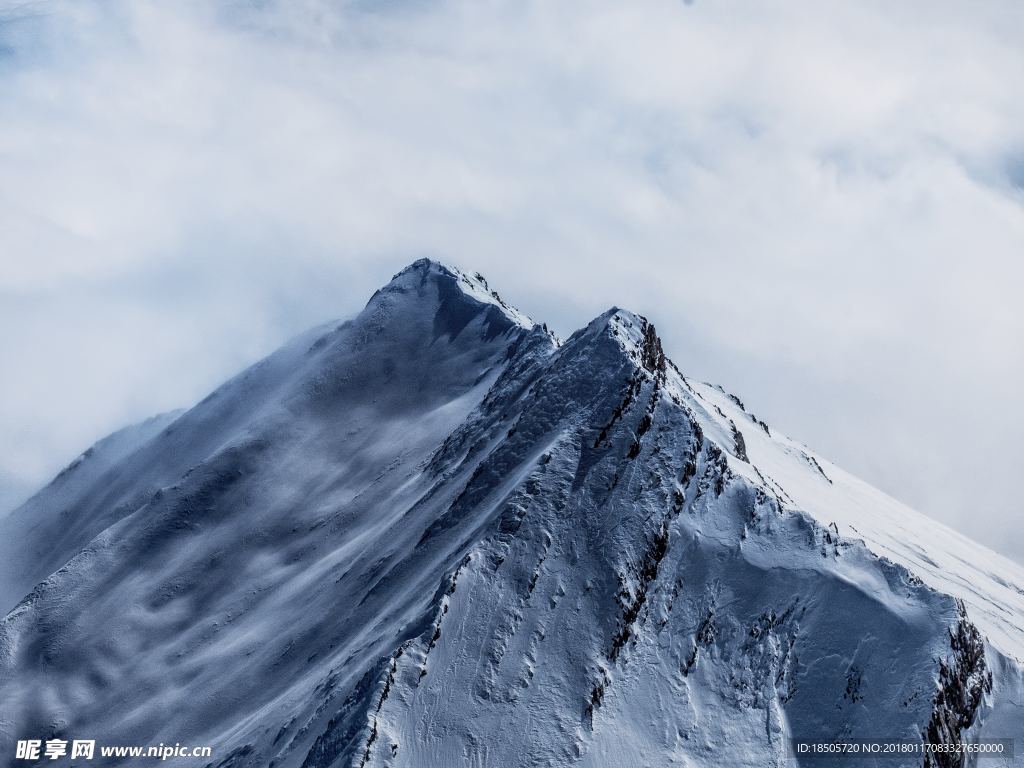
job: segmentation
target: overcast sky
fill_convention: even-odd
[[[1024,460],[1024,408],[1020,401],[1024,340],[1024,2],[1003,2],[547,2],[401,2],[76,0],[67,3],[0,0],[0,504],[11,506],[104,433],[158,411],[191,404],[228,376],[312,324],[354,313],[399,267],[426,254],[484,274],[508,300],[565,335],[614,303],[654,320],[672,357],[686,373],[736,391],[759,416],[906,502],[1024,562],[1019,481]]]

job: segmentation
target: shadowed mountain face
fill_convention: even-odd
[[[1024,578],[1019,568],[873,490],[764,424],[720,388],[688,381],[664,355],[655,329],[641,317],[613,308],[563,343],[505,303],[485,282],[424,259],[400,273],[350,322],[314,329],[229,382],[189,411],[157,418],[100,442],[0,526],[0,599],[7,614],[0,629],[0,754],[13,754],[17,738],[95,738],[99,744],[210,744],[219,766],[781,765],[789,738],[963,739],[1023,737]],[[918,757],[878,764],[924,764]]]

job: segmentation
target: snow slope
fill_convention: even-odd
[[[0,561],[6,565],[0,572],[0,610],[7,611],[37,583],[62,565],[81,548],[82,541],[63,544],[62,539],[76,526],[85,522],[80,511],[84,496],[93,488],[101,488],[108,476],[114,482],[121,471],[121,462],[182,414],[178,411],[161,414],[111,434],[87,450],[57,475],[51,483],[27,502],[4,522],[3,535],[0,539]]]
[[[897,503],[762,423],[722,389],[688,380],[665,358],[653,327],[640,316],[614,308],[562,342],[504,302],[483,280],[423,259],[400,273],[352,321],[313,330],[227,383],[193,409],[149,424],[77,468],[0,522],[6,618],[0,626],[0,754],[13,754],[13,740],[61,735],[115,744],[210,744],[217,766],[527,766],[784,765],[789,738],[1024,738],[1024,575],[1019,567]],[[922,765],[916,758],[874,761],[886,765]]]

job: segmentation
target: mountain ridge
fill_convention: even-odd
[[[7,615],[0,630],[0,743],[32,730],[62,735],[80,726],[127,741],[205,739],[223,752],[213,765],[600,765],[724,761],[715,744],[734,744],[733,765],[781,763],[787,736],[1002,738],[1020,734],[1023,577],[1008,561],[968,569],[955,561],[985,554],[773,430],[722,389],[688,380],[666,356],[654,326],[639,315],[613,307],[563,342],[506,303],[482,279],[426,259],[398,272],[353,320],[312,330],[230,381],[159,431],[69,506],[89,523],[27,548],[64,559]],[[57,514],[44,493],[19,514]],[[532,729],[529,742],[508,732],[509,721]]]

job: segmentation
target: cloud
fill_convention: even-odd
[[[317,2],[156,3],[149,0],[14,3],[0,14],[0,311],[0,357],[10,373],[0,380],[0,467],[17,485],[40,483],[89,442],[126,422],[196,400],[223,378],[309,325],[354,311],[394,270],[427,253],[480,272],[524,310],[567,333],[614,303],[650,315],[682,369],[735,390],[769,421],[913,505],[1022,560],[1014,477],[1024,457],[1016,389],[1024,368],[1024,320],[1017,289],[1024,277],[1024,197],[1020,174],[1024,105],[1015,86],[1024,72],[1019,2],[752,5],[729,2]]]

